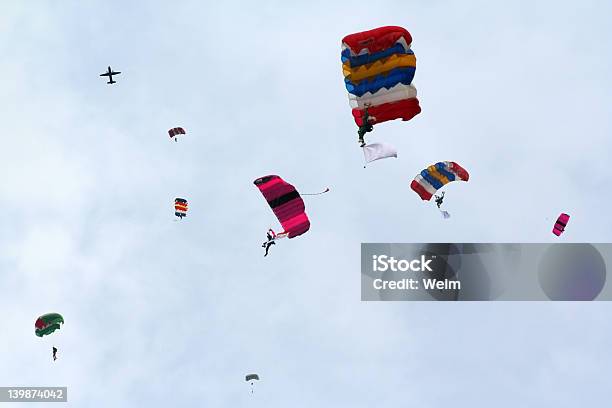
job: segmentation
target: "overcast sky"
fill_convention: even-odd
[[[610,193],[611,109],[610,2],[601,1],[439,1],[235,2],[169,1],[112,1],[4,1],[0,7],[0,118],[4,135],[0,152],[0,309],[4,317],[0,330],[0,386],[69,386],[69,407],[480,407],[557,407],[602,406],[609,401],[611,322],[608,303],[460,303],[360,302],[360,242],[553,242],[552,223],[561,210],[572,215],[563,242],[611,242]],[[384,25],[399,25],[411,31],[418,66],[414,80],[423,111],[411,121],[381,123],[367,139],[396,145],[400,157],[374,163],[365,170],[341,72],[340,43],[344,35]],[[305,200],[312,230],[297,239],[280,241],[264,259],[261,245],[268,227],[281,228],[252,180],[276,173],[305,193],[331,187],[330,194]],[[440,160],[454,160],[470,171],[470,182],[448,186],[445,204],[453,218],[445,220],[408,187],[419,170]],[[41,339],[34,336],[34,318],[46,312],[61,312],[67,321],[60,331]],[[175,223],[172,206],[175,196],[189,199],[189,217]],[[122,72],[111,87],[99,75],[109,65]],[[167,129],[182,125],[189,133],[177,143],[168,140]],[[252,396],[243,376],[251,371],[262,376]],[[58,362],[50,361],[51,344],[61,348]]]

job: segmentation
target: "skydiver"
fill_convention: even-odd
[[[55,361],[57,358],[57,353],[58,349],[57,348],[53,346],[52,348],[53,360]]]
[[[265,249],[265,253],[264,257],[266,257],[268,254],[269,249],[271,245],[275,245],[275,241],[276,235],[272,229],[269,229],[267,233],[267,241],[262,244],[262,247],[266,248]]]
[[[373,125],[369,122],[377,120],[376,118],[370,116],[368,109],[370,104],[365,104],[365,115],[363,119],[363,125],[359,126],[358,133],[358,142],[360,143],[360,147],[365,147],[364,134],[373,131]]]
[[[441,195],[442,196],[434,195],[435,201],[437,205],[438,208],[440,208],[443,202],[443,200],[445,192],[443,191]]]

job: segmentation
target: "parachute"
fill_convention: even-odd
[[[170,138],[174,138],[175,141],[177,141],[177,136],[183,134],[181,135],[185,135],[186,134],[185,130],[181,127],[177,127],[169,130],[168,131]]]
[[[386,26],[371,30],[348,35],[343,38],[341,56],[342,66],[346,89],[349,93],[349,101],[355,122],[359,126],[363,126],[366,106],[370,115],[369,121],[372,125],[395,119],[409,120],[421,112],[416,89],[412,84],[416,68],[416,58],[411,48],[412,38],[409,32],[402,27],[392,26]]]
[[[37,318],[35,322],[35,332],[36,336],[41,337],[48,335],[59,329],[60,329],[60,324],[64,324],[64,319],[60,314],[54,313],[48,313]]]
[[[270,206],[285,231],[278,234],[282,236],[286,235],[289,238],[293,238],[303,234],[309,230],[310,226],[310,222],[305,212],[304,202],[295,188],[277,175],[269,175],[256,179],[254,182]]]
[[[175,208],[175,216],[179,217],[181,219],[187,215],[188,207],[188,203],[186,199],[181,198],[177,198],[176,197],[174,206]]]
[[[563,233],[568,222],[570,217],[569,215],[565,213],[561,213],[556,221],[552,231],[556,236],[560,236]]]
[[[260,379],[258,375],[259,374],[248,374],[247,376],[246,374],[246,379],[244,379],[248,382],[254,380],[258,380]]]
[[[254,382],[252,381],[256,380],[259,381],[260,378],[259,378],[258,374],[247,374],[245,378],[246,382],[250,382],[251,390],[251,394],[253,394],[253,390]]]
[[[446,162],[439,162],[421,171],[414,179],[411,183],[411,188],[424,200],[429,201],[438,189],[450,182],[458,180],[465,181],[469,181],[469,173],[457,163],[445,161]]]

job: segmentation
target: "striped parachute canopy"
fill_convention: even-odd
[[[552,231],[556,236],[560,236],[563,233],[568,222],[570,217],[569,215],[565,213],[561,213],[556,221]]]
[[[411,184],[411,188],[424,200],[429,201],[438,189],[450,182],[459,180],[464,181],[469,181],[469,173],[457,163],[445,161],[446,162],[439,162],[421,171],[414,179]]]
[[[416,90],[412,83],[415,74],[416,64],[416,59],[411,47],[412,38],[409,32],[402,27],[392,26],[387,26],[349,35],[343,38],[341,56],[344,79],[346,88],[349,93],[349,100],[355,122],[359,126],[364,125],[365,107],[369,105],[370,123],[374,124],[396,119],[409,120],[421,112]]]
[[[52,333],[56,330],[60,329],[60,324],[64,324],[64,319],[60,314],[54,313],[48,313],[37,318],[35,322],[35,332],[36,336],[41,337],[48,335]]]
[[[170,138],[174,138],[176,141],[176,137],[181,134],[184,135],[186,134],[185,130],[181,127],[177,127],[169,130],[168,131]]]
[[[310,222],[305,212],[304,202],[295,188],[277,175],[268,175],[255,180],[254,183],[259,189],[271,208],[284,229],[280,234],[287,234],[289,238],[293,238],[303,234],[309,230],[310,226]]]
[[[177,198],[176,197],[174,206],[175,208],[175,216],[179,217],[181,219],[187,215],[188,207],[188,203],[186,199],[181,198]]]

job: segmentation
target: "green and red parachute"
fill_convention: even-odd
[[[56,313],[48,313],[37,318],[35,322],[35,332],[36,336],[41,337],[48,335],[59,329],[60,329],[60,324],[64,324],[64,319],[60,314]]]
[[[297,191],[294,186],[286,182],[277,175],[269,175],[256,179],[254,182],[270,206],[282,226],[284,231],[277,235],[293,238],[303,234],[309,230],[310,226],[310,222],[305,212],[304,202]]]

